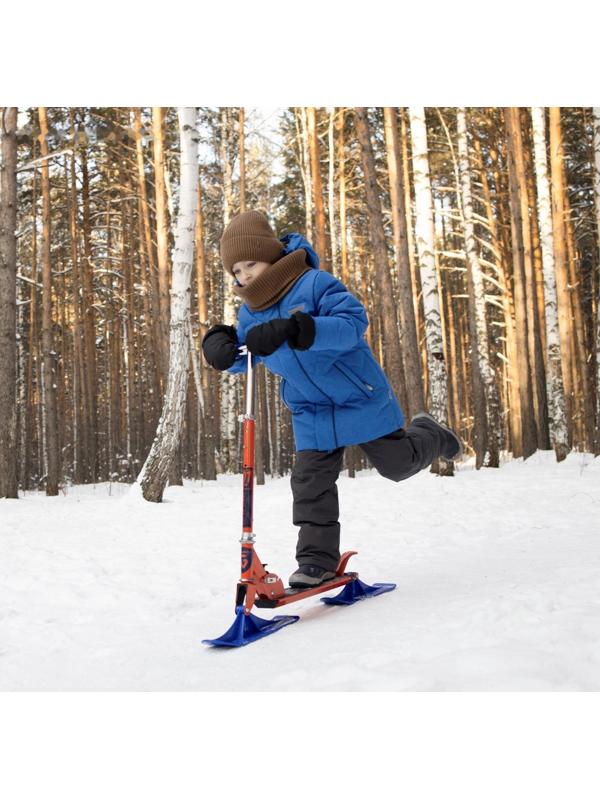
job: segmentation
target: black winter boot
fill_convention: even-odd
[[[460,458],[463,454],[463,445],[459,436],[450,428],[436,421],[435,418],[426,412],[419,412],[411,419],[411,425],[415,425],[419,427],[423,427],[436,432],[441,436],[442,444],[440,451],[440,455],[448,460],[452,460]]]
[[[321,584],[335,576],[335,572],[326,569],[318,566],[310,565],[300,565],[298,569],[289,577],[289,586],[293,588],[310,588]]]

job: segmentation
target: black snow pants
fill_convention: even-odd
[[[335,570],[340,557],[339,546],[340,534],[338,494],[336,483],[342,465],[344,446],[331,451],[305,450],[296,452],[296,460],[291,476],[291,485],[293,496],[293,524],[300,527],[296,556],[299,565],[308,564],[320,566],[329,570]],[[401,428],[387,435],[358,445],[378,472],[384,477],[396,482],[407,479],[430,465],[440,455],[441,439],[439,434],[424,427],[411,425],[405,429]]]

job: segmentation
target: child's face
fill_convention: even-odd
[[[270,264],[269,262],[247,261],[241,261],[234,264],[232,270],[234,277],[241,286],[245,286],[258,277]]]

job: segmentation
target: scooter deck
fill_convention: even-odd
[[[357,578],[357,573],[346,573],[340,576],[337,576],[315,587],[301,588],[295,588],[287,587],[284,592],[283,596],[274,599],[257,597],[254,602],[254,606],[261,608],[276,608],[318,594],[344,586]]]

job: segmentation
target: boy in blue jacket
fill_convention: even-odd
[[[428,466],[439,456],[452,460],[462,454],[462,443],[455,433],[421,411],[405,429],[403,414],[388,380],[363,337],[369,323],[364,307],[333,275],[319,268],[319,259],[307,241],[297,233],[278,239],[262,213],[250,210],[235,217],[224,232],[219,245],[224,267],[235,278],[234,292],[244,301],[238,313],[238,327],[217,324],[208,331],[202,343],[205,360],[216,369],[237,372],[246,370],[246,357],[239,353],[239,347],[245,344],[256,362],[263,361],[268,369],[281,377],[281,399],[290,410],[297,453],[291,477],[293,500],[293,524],[300,527],[296,553],[298,568],[288,580],[293,588],[313,587],[333,577],[339,560],[340,533],[337,482],[346,446],[358,444],[380,474],[393,481],[405,480]]]

